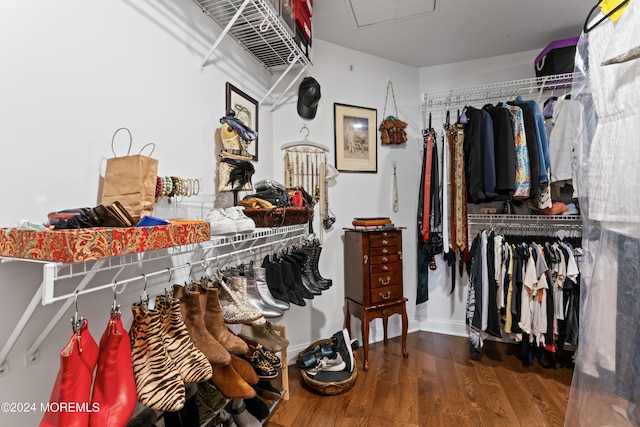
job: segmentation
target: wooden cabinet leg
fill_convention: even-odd
[[[387,333],[388,327],[388,319],[385,315],[382,320],[383,326],[383,341],[384,345],[387,345],[388,343],[388,331]]]
[[[408,329],[408,319],[406,311],[406,301],[402,303],[402,350],[404,358],[408,358],[409,354],[406,348],[406,344]]]
[[[349,335],[351,338],[351,319],[348,300],[345,300],[345,307],[346,305],[345,314],[345,328],[346,328]]]
[[[363,349],[363,355],[364,359],[363,368],[364,371],[368,371],[369,367],[368,358],[369,334],[369,320],[366,311],[362,319],[362,337],[363,341],[362,345]]]

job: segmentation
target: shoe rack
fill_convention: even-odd
[[[280,358],[282,363],[281,374],[281,385],[284,393],[281,400],[289,400],[289,378],[287,356],[287,349],[286,347],[280,352],[281,354]],[[286,328],[282,325],[276,325],[272,325],[273,329],[277,331],[283,338],[286,338]],[[271,409],[270,413],[274,413],[273,412],[279,401],[276,401]]]
[[[46,305],[62,301],[62,305],[26,352],[25,357],[25,364],[29,366],[39,361],[39,348],[79,296],[110,288],[121,293],[128,286],[139,286],[143,292],[152,287],[171,280],[174,274],[188,274],[190,278],[196,269],[221,268],[228,263],[266,250],[275,251],[301,241],[308,233],[306,224],[272,228],[258,228],[254,232],[213,238],[208,241],[156,250],[75,263],[44,262],[30,259],[0,257],[0,262],[23,262],[42,265],[42,280],[38,288],[12,332],[0,351],[0,376],[6,375],[9,371],[7,357],[40,304]],[[69,283],[73,283],[75,287],[74,291],[66,294],[56,295],[56,285],[65,285],[65,289],[69,289]],[[97,278],[102,279],[109,276],[107,283],[95,284]]]

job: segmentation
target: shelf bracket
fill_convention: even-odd
[[[52,319],[43,330],[38,337],[26,352],[26,363],[32,363],[38,359],[38,350],[40,346],[46,339],[62,318],[74,302],[75,301],[69,297],[64,303]],[[100,259],[93,265],[91,269],[82,279],[75,289],[74,293],[81,291],[87,286],[99,271],[104,263],[104,259]],[[53,282],[48,287],[45,281],[44,286],[42,304],[46,305],[51,303],[53,298]],[[46,294],[50,294],[51,298]],[[49,292],[47,288],[51,289]]]
[[[297,54],[286,69],[279,77],[276,81],[271,87],[265,94],[259,102],[259,104],[262,104],[271,93],[289,72],[298,61],[301,55]],[[302,72],[305,68],[303,67]]]
[[[216,40],[202,60],[201,69],[203,69],[213,53],[217,48],[222,40],[230,30],[233,26],[251,0],[244,0],[244,1],[229,22],[225,27],[222,32]]]
[[[282,99],[293,85],[300,77],[306,69],[307,68],[302,68],[298,74],[290,83],[274,103],[271,107],[270,110],[272,112],[276,110],[279,105],[279,104]]]
[[[0,352],[0,376],[6,375],[9,371],[9,367],[6,360],[10,352],[28,323],[42,300],[43,290],[46,282],[52,278],[57,270],[57,263],[45,263],[43,266],[43,279],[39,287],[35,293],[23,314]]]

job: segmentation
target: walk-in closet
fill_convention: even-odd
[[[0,210],[0,281],[3,287],[0,336],[0,426],[218,427],[435,426],[640,426],[640,273],[638,99],[640,76],[640,0],[489,1],[288,0],[12,1],[4,3],[0,19],[0,120],[2,203]]]

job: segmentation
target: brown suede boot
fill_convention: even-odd
[[[184,286],[174,285],[174,298],[180,299],[180,309],[184,323],[194,344],[207,358],[212,365],[230,365],[231,359],[229,352],[208,332],[204,321],[204,317],[200,303],[200,293],[196,291],[187,292]]]
[[[211,381],[226,398],[233,399],[243,399],[250,398],[256,395],[255,391],[238,373],[234,368],[232,364],[220,366],[213,366],[213,375]]]
[[[231,364],[239,375],[250,385],[256,385],[259,379],[255,370],[251,364],[247,361],[237,356],[233,355],[231,357]]]
[[[224,322],[219,299],[219,290],[216,288],[206,288],[200,287],[200,304],[204,313],[204,322],[209,333],[231,354],[242,355],[248,351],[248,346],[244,341],[230,331]]]

